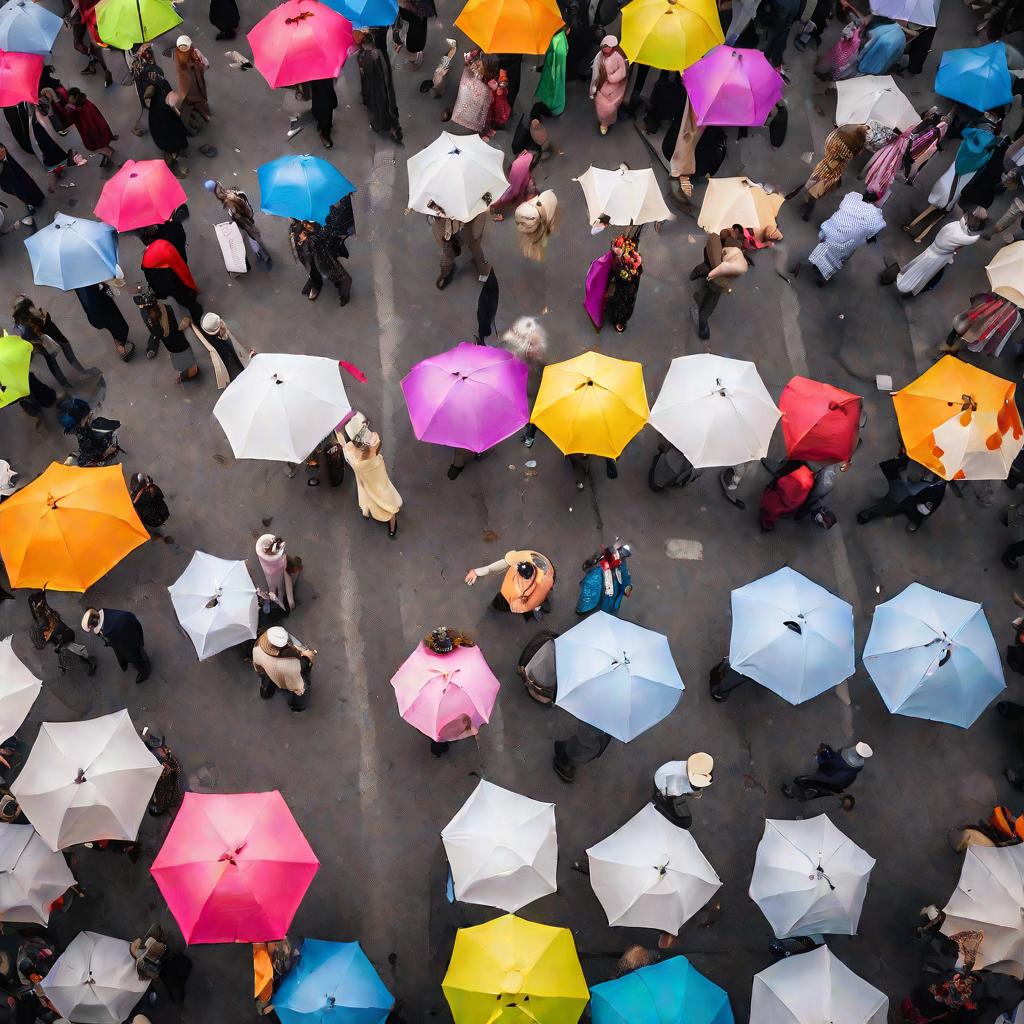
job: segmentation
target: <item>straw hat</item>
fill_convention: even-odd
[[[691,786],[695,789],[705,788],[711,784],[714,761],[712,756],[704,752],[695,752],[689,756],[686,762],[688,779]]]

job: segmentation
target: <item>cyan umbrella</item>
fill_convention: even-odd
[[[934,89],[938,94],[965,104],[979,111],[983,111],[1009,103],[1012,99],[1011,78],[1007,65],[1005,43],[998,41],[983,46],[946,51],[942,56],[935,80]]]
[[[278,216],[324,223],[332,206],[344,197],[356,191],[355,186],[330,163],[322,159],[305,154],[283,156],[260,166],[257,171],[260,190],[262,212]]]
[[[981,604],[957,598],[931,589],[915,582],[894,598],[877,607],[861,660],[891,712],[968,727],[1006,686],[1000,656]]]
[[[617,979],[591,987],[591,1011],[593,1024],[733,1024],[734,1019],[727,993],[696,970],[685,956],[681,955],[635,970]]]
[[[384,1024],[394,1004],[394,998],[382,982],[358,942],[333,942],[305,939],[298,962],[286,976],[274,996],[274,1009],[281,1024]]]
[[[326,4],[351,22],[353,26],[363,28],[389,26],[394,23],[398,12],[398,0],[323,0]]]
[[[24,241],[30,258],[35,284],[55,287],[67,291],[108,280],[118,275],[118,250],[117,233],[110,225],[57,213],[52,223]]]
[[[61,18],[33,0],[8,0],[0,9],[0,51],[48,55],[63,24]]]
[[[733,591],[731,597],[733,619],[729,655],[730,666],[736,671],[760,683],[794,705],[814,697],[854,674],[855,666],[853,611],[851,605],[789,567],[784,568]]]

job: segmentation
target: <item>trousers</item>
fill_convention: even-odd
[[[435,240],[440,250],[440,271],[443,276],[447,276],[454,268],[456,256],[461,252],[462,241],[466,243],[478,274],[483,277],[489,273],[490,267],[482,249],[482,239],[486,225],[487,211],[462,225],[460,230],[452,234],[451,238],[445,239],[445,218],[434,217],[431,221],[431,226]]]

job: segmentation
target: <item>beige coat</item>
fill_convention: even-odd
[[[356,478],[358,505],[363,516],[381,522],[388,522],[402,508],[402,498],[390,480],[380,449],[379,437],[377,443],[366,452],[349,440],[343,444],[343,453]]]
[[[305,682],[301,673],[301,663],[298,658],[290,657],[276,657],[266,653],[258,644],[253,647],[252,660],[254,669],[259,673],[266,676],[280,688],[296,694],[302,694],[305,689]]]

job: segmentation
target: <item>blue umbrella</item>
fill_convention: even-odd
[[[634,971],[618,979],[591,987],[591,1011],[593,1024],[733,1024],[734,1019],[727,993],[696,970],[684,956],[680,955]]]
[[[1006,49],[1002,41],[978,47],[946,51],[942,56],[935,80],[934,89],[938,94],[965,104],[979,111],[984,111],[1012,102],[1011,77],[1007,66]]]
[[[118,275],[118,250],[117,233],[110,225],[97,221],[82,219],[57,213],[52,223],[27,239],[24,243],[29,253],[35,284],[56,287],[67,291],[108,280]]]
[[[303,943],[299,960],[282,982],[274,997],[274,1009],[281,1024],[384,1024],[395,1001],[357,942],[344,943],[307,939]]]
[[[332,206],[344,197],[356,191],[355,186],[328,161],[308,155],[286,155],[260,166],[257,171],[260,189],[262,212],[279,216],[324,223]]]
[[[0,50],[7,52],[18,52],[41,55],[48,55],[63,24],[62,19],[41,5],[30,0],[8,0],[0,9]]]
[[[398,0],[323,0],[326,4],[346,18],[356,27],[372,27],[389,26],[394,23],[398,13]]]

